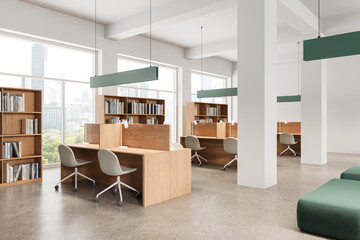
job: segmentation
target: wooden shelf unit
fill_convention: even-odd
[[[106,123],[106,120],[115,117],[120,117],[120,119],[127,119],[132,116],[134,123],[143,124],[147,124],[147,118],[152,117],[158,120],[158,124],[163,124],[165,120],[165,100],[163,99],[142,98],[136,97],[113,96],[111,96],[113,95],[100,95],[96,96],[95,107],[95,115],[96,123]],[[158,104],[162,104],[163,106],[164,114],[160,115],[161,114],[135,114],[129,113],[128,103],[132,101],[137,103]],[[105,100],[117,99],[121,102],[124,102],[124,114],[110,113],[105,113]]]
[[[42,181],[42,90],[15,88],[0,87],[1,94],[0,123],[0,136],[1,142],[0,155],[1,153],[0,162],[0,187],[10,186],[35,182]],[[3,178],[4,174],[4,163],[8,163],[10,166],[14,166],[15,164],[38,163],[38,178],[26,180],[19,180],[15,182],[5,183]],[[25,94],[25,112],[13,111],[3,111],[4,101],[3,99],[4,93],[10,93],[10,96],[21,94]],[[22,142],[22,157],[6,159],[3,158],[3,146],[4,142],[11,142],[14,141],[18,141]],[[23,134],[21,122],[22,119],[38,119],[38,134]]]
[[[183,135],[186,136],[191,135],[191,125],[194,120],[207,119],[212,119],[212,122],[218,122],[221,120],[225,120],[223,121],[228,122],[228,105],[226,104],[209,103],[199,102],[187,102],[186,104],[185,117],[185,126]],[[208,115],[207,112],[207,108],[209,107],[214,107],[219,109],[220,110],[219,115]],[[197,108],[197,112],[195,112],[195,108]]]

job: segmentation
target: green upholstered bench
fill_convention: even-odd
[[[351,239],[353,240],[360,239],[360,181],[333,179],[323,185],[299,200],[297,207],[297,219],[298,227],[303,231],[339,239]]]
[[[358,164],[354,166],[347,170],[341,174],[341,179],[345,179],[354,180],[360,181],[360,164]]]

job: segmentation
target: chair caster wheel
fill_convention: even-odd
[[[282,154],[278,155],[281,157],[284,155]]]
[[[94,200],[94,202],[99,202],[99,198],[95,197]]]
[[[202,164],[203,163],[199,164],[199,167],[203,166],[202,165]]]
[[[93,187],[96,185],[94,181],[92,184]]]
[[[118,204],[118,206],[122,206],[123,205],[123,201],[119,201]]]
[[[207,162],[203,163],[206,165],[209,163]]]
[[[136,196],[136,198],[140,200],[141,198],[142,200],[142,196],[141,193],[137,193]]]
[[[226,167],[225,167],[221,170],[226,171]]]
[[[231,165],[229,165],[228,168],[231,168]]]
[[[56,192],[57,190],[58,192],[59,187],[57,184],[55,187]]]
[[[73,188],[73,192],[78,192],[78,188]]]

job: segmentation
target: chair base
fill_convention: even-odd
[[[78,173],[78,168],[76,167],[74,172],[69,175],[60,181],[55,185],[55,190],[57,191],[59,188],[59,184],[73,176],[75,176],[75,181],[73,191],[76,192],[77,192],[78,188],[77,187],[77,179],[78,175],[79,175],[92,182],[92,185],[95,186],[95,181],[92,179],[79,172]]]
[[[236,154],[234,159],[233,159],[225,165],[224,165],[223,169],[225,172],[226,169],[231,167],[231,165],[234,161],[238,161],[238,157]]]
[[[196,156],[197,160],[198,158],[199,166],[202,166],[203,163],[202,162],[200,159],[200,158],[204,160],[204,162],[205,166],[208,162],[206,159],[198,154],[196,150],[195,153],[191,158],[191,160],[192,164],[194,160],[193,160]]]
[[[141,197],[141,195],[139,191],[132,187],[120,181],[120,176],[117,176],[117,181],[99,193],[98,193],[94,199],[94,202],[99,202],[99,196],[108,191],[112,188],[115,187],[114,196],[116,193],[116,189],[117,189],[119,194],[119,198],[118,205],[121,206],[123,205],[123,201],[121,189],[121,185],[122,185],[136,192],[136,196],[139,200]]]
[[[280,153],[280,157],[282,157],[286,151],[290,150],[294,155],[295,158],[297,155],[296,151],[293,150],[290,146],[289,144],[288,146],[285,150]]]

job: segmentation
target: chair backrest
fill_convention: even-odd
[[[286,145],[291,145],[296,143],[293,134],[287,133],[281,133],[280,136],[280,143]]]
[[[234,137],[230,137],[226,139],[223,142],[224,151],[229,154],[232,154],[237,155],[237,139],[233,138]]]
[[[75,167],[77,164],[77,162],[73,152],[71,148],[66,145],[62,144],[58,146],[59,155],[60,155],[61,164],[67,167]]]
[[[98,152],[98,157],[100,168],[104,174],[106,174],[112,176],[117,176],[122,174],[123,172],[120,165],[119,161],[116,155],[111,151],[104,149],[100,149]]]
[[[179,143],[175,142],[174,142],[172,142],[171,145],[171,147],[175,149],[180,149],[184,147]]]
[[[200,150],[201,148],[199,140],[194,136],[187,136],[185,139],[185,146],[186,148],[190,148],[194,151]]]

